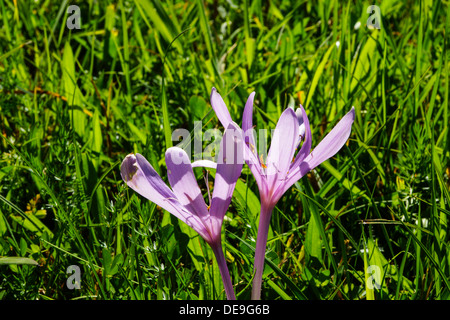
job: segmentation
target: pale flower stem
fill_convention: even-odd
[[[216,258],[223,283],[225,289],[226,297],[227,295],[227,300],[236,300],[235,294],[234,291],[229,272],[224,254],[220,241],[217,242],[219,243],[211,244],[211,247],[213,251]]]
[[[265,254],[266,248],[271,215],[272,213],[272,209],[261,203],[261,208],[260,217],[257,236],[255,253],[254,266],[254,275],[252,291],[251,298],[253,300],[260,300],[261,292],[263,269],[264,271]]]

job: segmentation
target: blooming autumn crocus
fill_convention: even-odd
[[[172,147],[166,151],[165,158],[169,182],[172,188],[168,187],[147,160],[140,154],[126,156],[121,165],[121,176],[130,188],[169,212],[192,228],[210,245],[217,261],[227,297],[230,301],[235,299],[233,288],[221,244],[221,230],[224,217],[228,209],[237,180],[241,173],[243,161],[238,159],[243,142],[239,127],[234,123],[230,122],[227,126],[220,145],[213,192],[209,207],[207,206],[196,180],[193,170],[193,166],[202,166],[202,160],[192,165],[187,154],[182,148]]]
[[[273,133],[271,143],[265,163],[256,151],[252,117],[253,111],[253,105],[255,93],[253,91],[247,100],[243,114],[242,127],[244,138],[244,157],[257,183],[260,195],[261,207],[255,252],[254,269],[254,276],[252,292],[252,299],[260,300],[262,278],[266,246],[271,215],[275,206],[284,193],[297,181],[314,168],[337,153],[346,142],[351,132],[351,127],[354,120],[355,112],[353,107],[311,152],[311,131],[307,115],[302,106],[294,111],[291,107],[284,110],[279,119]],[[225,128],[232,121],[230,114],[223,100],[214,87],[211,94],[211,104],[220,122]],[[301,149],[297,151],[301,143]]]

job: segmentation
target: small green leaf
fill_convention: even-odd
[[[110,274],[111,262],[111,254],[108,249],[104,248],[102,250],[103,266],[105,270],[105,273],[109,275]]]
[[[321,240],[319,227],[315,219],[315,215],[311,214],[306,235],[305,248],[309,255],[316,258],[320,261],[322,261],[322,240]]]
[[[189,100],[189,104],[190,112],[195,120],[201,120],[205,116],[207,108],[207,104],[205,100],[202,97],[193,95]]]
[[[34,260],[29,258],[21,257],[0,257],[0,265],[33,265],[38,266],[39,264]]]

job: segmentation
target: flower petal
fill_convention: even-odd
[[[348,139],[350,135],[353,121],[354,121],[355,113],[354,107],[353,107],[324,138],[305,159],[304,161],[307,162],[311,170],[317,166],[321,163],[333,156],[339,151]]]
[[[193,168],[199,167],[203,167],[207,168],[216,169],[218,164],[210,160],[198,160],[191,163],[191,164]]]
[[[281,115],[277,123],[276,127],[272,136],[271,145],[268,153],[266,166],[267,166],[268,185],[274,187],[274,183],[281,180],[284,180],[289,169],[299,140],[299,125],[297,117],[293,109],[287,108]]]
[[[304,141],[300,150],[297,154],[294,161],[290,167],[290,171],[297,167],[306,157],[310,153],[311,149],[312,138],[311,133],[309,121],[303,106],[299,105],[301,107],[296,110],[296,114],[300,124],[299,129],[299,135],[304,137]]]
[[[140,194],[163,208],[167,206],[167,204],[172,202],[179,204],[174,194],[144,157],[139,154],[128,154],[121,164],[121,174],[122,178],[127,184],[131,188]]]
[[[244,133],[244,139],[246,144],[255,146],[255,142],[253,132],[253,123],[252,119],[253,113],[253,107],[255,92],[252,92],[249,97],[246,103],[243,114],[242,123],[242,129]]]
[[[122,179],[126,182],[128,186],[141,195],[169,212],[199,233],[205,240],[210,241],[210,236],[200,218],[188,212],[184,206],[180,203],[172,191],[164,182],[147,160],[141,154],[129,154],[123,161],[121,165],[121,173]]]
[[[220,94],[217,92],[216,88],[213,87],[211,92],[210,99],[211,105],[217,116],[217,117],[222,124],[224,128],[228,128],[229,123],[233,120],[232,119],[228,109]]]
[[[247,100],[243,114],[242,124],[242,128],[244,137],[244,157],[248,166],[252,173],[261,192],[266,189],[266,187],[263,176],[264,176],[260,160],[258,154],[255,141],[252,117],[253,115],[253,107],[255,92],[252,92]]]
[[[355,114],[353,106],[352,108],[339,122],[331,131],[308,156],[295,168],[289,173],[284,184],[277,192],[282,194],[288,190],[294,183],[300,179],[307,173],[314,168],[337,153],[346,142],[351,132],[351,129]]]
[[[179,200],[181,204],[185,206],[187,210],[200,217],[208,225],[208,210],[202,194],[199,187],[187,154],[183,149],[176,147],[172,147],[166,150],[165,157],[169,182],[175,195]]]
[[[242,130],[233,122],[230,123],[225,132],[221,142],[215,179],[214,188],[212,197],[210,211],[211,217],[214,217],[213,225],[213,234],[220,233],[222,222],[230,204],[233,192],[237,181],[241,173],[244,161],[242,153],[243,151],[243,147]]]

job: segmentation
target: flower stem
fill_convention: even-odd
[[[222,248],[221,243],[220,241],[210,245],[213,251],[217,261],[219,269],[222,279],[226,294],[227,298],[227,300],[236,300],[235,294],[234,291],[226,261]]]
[[[264,270],[265,253],[266,249],[268,234],[270,224],[270,220],[272,212],[272,208],[268,206],[261,203],[261,208],[260,217],[257,236],[255,253],[254,266],[254,275],[252,292],[251,297],[252,300],[260,300],[261,292],[263,270]]]

